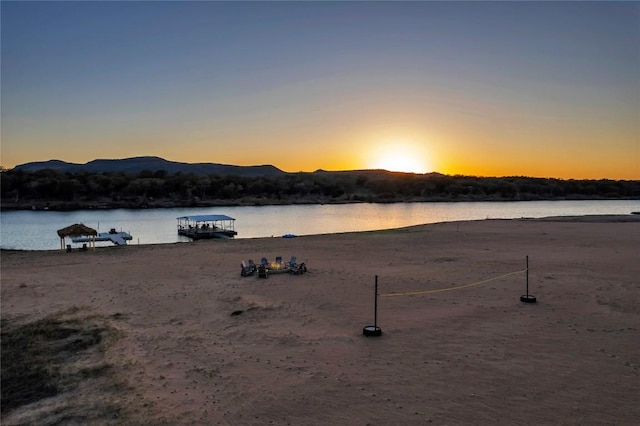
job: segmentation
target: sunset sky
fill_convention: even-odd
[[[1,1],[1,165],[8,168],[22,163],[54,159],[82,163],[99,158],[122,158],[151,155],[174,161],[252,165],[271,164],[287,172],[376,168],[405,171],[486,176],[525,176],[586,179],[640,179],[640,2],[25,2]]]

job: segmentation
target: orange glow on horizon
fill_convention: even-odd
[[[381,142],[368,149],[365,162],[365,168],[372,169],[381,169],[396,172],[400,172],[421,174],[434,171],[431,159],[422,145],[413,142],[397,141],[389,141],[387,142]]]
[[[530,143],[517,145],[513,143],[506,149],[495,141],[467,135],[463,137],[432,135],[428,138],[416,131],[406,138],[401,140],[388,137],[390,132],[374,129],[378,137],[374,139],[371,134],[354,132],[325,143],[318,149],[320,142],[310,138],[290,149],[290,144],[279,141],[268,141],[267,145],[284,148],[274,149],[262,149],[245,141],[229,142],[230,146],[237,145],[250,147],[242,150],[213,150],[203,143],[199,148],[186,151],[181,146],[139,147],[134,151],[124,148],[94,154],[88,151],[64,150],[57,144],[48,145],[36,153],[28,150],[21,157],[7,151],[2,153],[2,166],[9,170],[19,164],[56,159],[72,163],[82,164],[97,159],[120,159],[141,156],[157,156],[170,161],[190,163],[213,163],[243,166],[272,165],[285,172],[313,172],[319,169],[330,171],[377,169],[420,174],[434,172],[450,175],[488,177],[525,176],[529,177],[584,180],[582,179],[640,180],[640,151],[627,149],[628,155],[622,157],[617,153],[624,149],[624,145],[604,151],[595,148],[590,150],[583,144],[583,151],[574,151],[573,145],[566,141],[564,146],[554,141],[554,152],[547,145]]]

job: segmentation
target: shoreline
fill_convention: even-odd
[[[494,219],[458,220],[411,225],[406,227],[361,231],[352,231],[332,233],[302,235],[298,235],[294,238],[300,238],[318,235],[334,235],[365,232],[382,232],[394,230],[400,230],[408,228],[417,227],[445,223],[456,223],[499,220],[516,220],[539,221],[578,222],[640,222],[640,215],[632,212],[627,215],[614,214],[606,215],[552,216],[538,218],[530,217],[526,217],[507,219]],[[181,244],[193,244],[194,240],[187,242],[181,242],[128,244],[125,246],[97,246],[96,249],[111,249],[140,246],[151,246]],[[41,250],[33,249],[18,249],[4,248],[0,247],[0,253],[19,252],[59,252],[65,250],[57,249],[45,249]],[[269,237],[263,237],[233,238],[238,240],[249,239],[249,240],[262,239],[281,238],[280,236],[276,237],[273,236]],[[74,248],[73,251],[85,251],[78,248]]]
[[[350,204],[364,204],[368,203],[379,204],[410,203],[432,203],[497,202],[529,202],[550,201],[640,201],[637,197],[577,197],[566,197],[550,198],[540,197],[519,199],[513,198],[480,197],[476,198],[454,197],[433,197],[426,199],[417,199],[413,198],[361,200],[303,199],[279,200],[269,199],[261,200],[251,199],[228,201],[230,200],[213,200],[209,202],[181,202],[159,201],[105,203],[101,202],[77,202],[46,200],[23,202],[18,203],[5,200],[0,201],[0,212],[19,211],[45,211],[68,212],[87,210],[91,211],[127,209],[134,210],[194,208],[241,207],[303,205],[318,205],[329,204],[333,205]]]

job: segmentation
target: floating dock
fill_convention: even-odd
[[[204,239],[221,239],[233,238],[237,233],[235,230],[235,219],[225,215],[194,215],[190,216],[177,217],[178,225],[177,230],[178,234],[195,240]]]
[[[95,237],[91,236],[72,237],[71,240],[74,243],[85,243],[94,241],[96,242],[105,241],[109,241],[118,246],[123,245],[127,245],[127,241],[132,240],[132,236],[126,232],[116,232],[113,228],[110,232],[106,233],[98,233]]]

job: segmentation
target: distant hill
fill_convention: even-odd
[[[20,165],[13,169],[1,171],[0,188],[0,210],[72,210],[126,208],[131,209],[152,208],[303,204],[349,203],[357,202],[378,203],[406,202],[500,201],[640,199],[640,181],[586,180],[564,180],[551,178],[450,176],[437,173],[417,174],[393,172],[376,169],[341,171],[324,171],[286,173],[270,165],[256,166],[239,166],[205,163],[193,164],[173,162],[155,157],[139,157],[117,160],[95,160],[81,165],[56,160]]]
[[[248,177],[267,176],[278,176],[286,173],[272,165],[246,166],[240,166],[210,163],[185,163],[169,161],[162,158],[151,156],[145,156],[121,159],[98,159],[82,164],[70,163],[58,160],[52,160],[41,162],[31,162],[16,166],[13,170],[31,172],[47,169],[62,172],[79,173],[77,172],[99,173],[122,172],[135,174],[145,170],[154,172],[163,170],[171,174],[181,172],[186,174],[191,173],[198,175],[210,175],[214,174],[225,176],[232,175]]]

